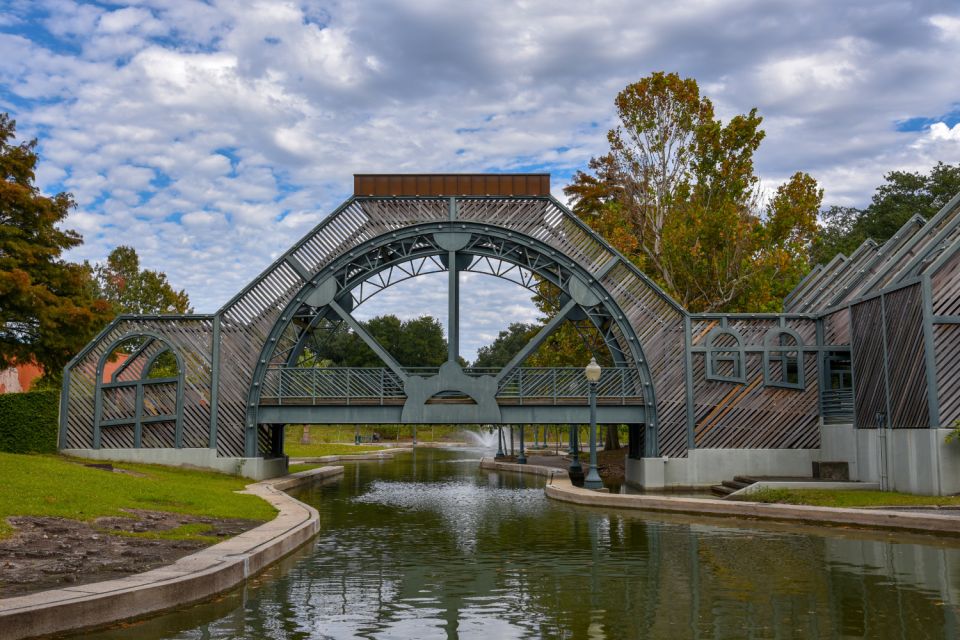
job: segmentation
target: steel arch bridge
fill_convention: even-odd
[[[631,425],[626,481],[646,487],[704,485],[740,474],[808,475],[813,461],[850,461],[850,476],[925,493],[950,493],[960,487],[955,463],[942,436],[960,417],[960,193],[928,221],[915,215],[883,246],[869,240],[851,254],[815,267],[784,300],[785,314],[689,314],[550,195],[547,174],[479,175],[358,175],[352,196],[213,315],[118,317],[65,367],[60,417],[59,449],[92,458],[194,464],[261,478],[286,471],[281,428],[287,423],[349,423],[574,424],[588,422],[588,387],[580,368],[524,368],[524,360],[564,321],[588,331],[608,362],[599,384],[597,422]],[[460,272],[487,274],[533,290],[547,283],[561,293],[554,315],[509,364],[498,370],[465,369],[458,364]],[[448,360],[433,369],[403,367],[354,319],[354,308],[391,286],[430,273],[448,275]],[[314,345],[338,325],[351,328],[383,360],[383,367],[358,369],[319,366],[309,358]],[[891,465],[886,454],[873,463],[890,430],[906,445],[908,464]]]
[[[583,423],[588,421],[587,385],[579,368],[529,368],[521,364],[565,320],[595,331],[614,366],[605,369],[598,387],[598,422],[640,425],[645,455],[681,454],[686,440],[683,388],[684,310],[549,194],[549,175],[449,176],[356,177],[356,193],[212,316],[119,316],[66,367],[62,401],[60,445],[62,449],[207,448],[221,457],[257,458],[277,453],[277,438],[284,423],[373,423],[530,424]],[[463,369],[458,363],[460,272],[483,273],[533,290],[546,281],[562,293],[556,314],[502,370]],[[435,370],[403,368],[354,318],[352,309],[389,287],[426,273],[448,273],[448,362]],[[303,360],[311,345],[340,323],[349,327],[384,361],[381,369],[315,367]],[[167,350],[176,355],[178,374],[166,377],[150,376],[156,357]],[[133,345],[119,372],[105,378],[103,364],[121,344]]]

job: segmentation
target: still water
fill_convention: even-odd
[[[318,508],[322,530],[314,542],[246,586],[213,602],[85,637],[100,640],[126,638],[149,639],[494,638],[959,638],[960,548],[945,540],[836,529],[813,529],[689,517],[650,517],[633,512],[590,509],[546,500],[541,479],[478,470],[479,452],[422,449],[391,460],[347,464],[344,477],[302,489],[296,496]]]

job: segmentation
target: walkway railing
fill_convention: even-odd
[[[366,404],[402,404],[405,399],[403,380],[395,372],[385,368],[298,368],[276,367],[267,370],[261,393],[261,405],[301,404],[326,404],[335,405]],[[496,400],[501,404],[579,405],[588,402],[589,385],[584,376],[582,367],[564,368],[516,368],[500,381]],[[604,368],[597,389],[598,404],[643,404],[643,384],[638,371],[633,368]],[[408,375],[428,377],[438,374],[439,368],[404,368]],[[497,375],[500,369],[480,369],[466,368],[465,373],[470,376]]]
[[[266,373],[261,394],[261,404],[402,404],[405,398],[403,382],[394,372],[386,368],[317,368],[269,368]]]
[[[854,397],[852,389],[827,389],[822,391],[822,415],[824,422],[829,424],[846,423],[852,423],[854,415]]]

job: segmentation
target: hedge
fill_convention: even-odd
[[[53,452],[57,451],[59,392],[55,389],[22,393],[0,394],[0,451],[12,453]]]

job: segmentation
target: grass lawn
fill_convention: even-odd
[[[864,490],[855,490],[851,491],[835,490],[798,489],[794,490],[769,488],[745,495],[741,500],[758,502],[850,508],[863,507],[906,506],[960,506],[960,496],[927,496],[901,493]]]
[[[287,439],[284,446],[286,455],[292,458],[305,458],[326,456],[333,455],[349,455],[370,453],[386,449],[386,447],[371,445],[362,445],[358,446],[350,444],[315,444],[303,445]]]
[[[289,465],[289,470],[290,474],[320,467],[325,466],[324,464],[318,463],[313,464],[307,463],[302,464],[293,464]]]
[[[217,473],[151,465],[113,463],[115,468],[128,470],[133,473],[115,473],[83,466],[82,462],[56,455],[28,455],[0,453],[0,537],[9,536],[13,529],[4,521],[11,516],[55,516],[87,521],[103,516],[124,516],[122,509],[127,508],[210,516],[220,518],[240,518],[262,521],[271,520],[277,511],[257,496],[235,494],[251,480]],[[184,538],[196,537],[201,531],[191,529],[182,531]]]

